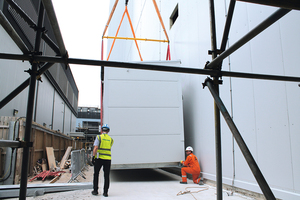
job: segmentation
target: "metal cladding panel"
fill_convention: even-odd
[[[112,147],[112,165],[117,164],[142,164],[146,163],[148,164],[157,163],[178,162],[184,158],[183,142],[181,135],[147,135],[143,136],[121,135],[113,135],[111,136],[114,140],[114,143]],[[114,131],[114,127],[112,127],[110,131]]]
[[[288,83],[277,81],[270,81],[239,79],[232,79],[233,109],[233,118],[265,178],[270,186],[271,186],[276,197],[286,199],[295,198],[299,192],[298,170],[300,162],[294,155],[300,148],[295,146],[292,139],[298,139],[295,127],[289,120],[299,118],[300,108],[296,102],[299,97],[299,88],[297,88],[297,83]],[[291,66],[299,62],[299,58],[292,53],[297,51],[297,47],[300,43],[294,32],[299,33],[299,26],[292,25],[291,21],[300,17],[292,11],[255,38],[249,43],[245,45],[230,56],[231,70],[238,71],[282,75],[300,76],[300,71],[296,68]],[[237,5],[235,14],[241,17],[234,18],[230,38],[231,44],[236,41],[266,18],[277,10],[277,8],[267,7],[241,3]],[[235,182],[236,186],[249,189],[257,192],[261,192],[247,164],[237,145],[235,143]],[[291,38],[295,38],[292,42]]]
[[[52,123],[53,104],[54,96],[54,89],[50,82],[49,82],[47,78],[46,79],[44,75],[42,77],[43,82],[39,82],[38,85],[38,97],[37,101],[36,118],[36,122],[42,125],[45,123],[47,128],[53,128],[50,126]]]
[[[55,94],[54,99],[55,103],[53,115],[54,116],[53,123],[53,130],[60,130],[61,133],[63,131],[64,115],[64,107],[65,105],[62,99],[56,91]]]
[[[1,59],[0,62],[0,100],[2,100],[16,88],[27,79],[29,78],[29,74],[23,71],[30,69],[30,65],[26,62],[16,61]],[[26,116],[27,101],[28,95],[28,89],[25,89],[15,98],[0,110],[0,116],[12,116],[13,112],[13,109],[17,109],[19,114],[15,117]],[[22,53],[0,24],[0,53],[11,53],[20,54]]]
[[[300,136],[299,132],[300,128],[299,117],[300,109],[299,105],[300,93],[300,87],[297,87],[297,84],[293,83],[286,83],[286,96],[287,106],[288,120],[286,125],[289,129],[290,134],[288,135],[290,142],[290,146],[283,146],[285,152],[288,148],[292,152],[289,156],[291,160],[291,164],[294,187],[294,191],[297,191],[297,193],[300,193],[300,182],[298,177],[300,177],[300,170],[298,170],[300,167],[300,157],[298,153],[299,151],[299,146]],[[300,68],[296,67],[299,62],[299,56],[295,56],[292,52],[299,52],[300,39],[299,35],[300,31],[300,25],[293,23],[300,20],[299,13],[294,11],[283,18],[280,23],[280,27],[282,46],[282,54],[284,58],[284,74],[289,75],[300,75]]]
[[[66,106],[65,108],[64,115],[64,129],[63,129],[65,134],[70,133],[68,132],[72,132],[72,113],[70,109]]]
[[[173,107],[177,108],[180,102],[179,102],[178,98],[173,98],[178,96],[178,82],[156,81],[128,81],[122,80],[120,81],[110,81],[108,90],[110,91],[108,99],[109,107],[136,107],[140,108],[151,107],[167,107],[169,108]],[[118,90],[114,89],[118,87]]]
[[[105,70],[104,95],[104,116],[103,123],[108,123],[111,128],[110,134],[114,139],[113,155],[112,164],[130,164],[178,162],[184,158],[184,142],[183,123],[182,100],[180,76],[177,74],[139,70],[131,70],[109,68]],[[159,64],[179,64],[179,62],[156,62]],[[162,152],[160,147],[167,149]],[[135,157],[131,156],[135,150]],[[126,158],[127,154],[131,159]]]

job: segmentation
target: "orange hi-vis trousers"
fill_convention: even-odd
[[[199,183],[201,178],[199,178],[200,172],[200,170],[197,170],[196,168],[196,170],[190,167],[182,167],[181,170],[182,178],[182,182],[187,182],[187,173],[192,174],[193,182],[197,184]]]

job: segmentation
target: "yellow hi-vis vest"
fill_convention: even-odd
[[[113,139],[107,134],[100,134],[102,135],[98,135],[97,137],[99,141],[99,147],[98,145],[97,155],[94,157],[106,160],[111,160],[111,148],[113,144]],[[99,157],[96,156],[100,155],[99,156]]]

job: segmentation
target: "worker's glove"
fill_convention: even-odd
[[[180,162],[182,165],[184,161],[182,160]]]
[[[93,156],[92,160],[92,164],[95,165],[95,157]]]

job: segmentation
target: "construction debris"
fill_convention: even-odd
[[[49,169],[48,171],[44,171],[38,174],[28,181],[30,182],[36,179],[42,179],[43,182],[46,178],[52,177],[50,178],[55,177],[62,175],[61,174],[61,173],[65,173],[65,171],[63,171],[51,172]]]
[[[66,151],[60,163],[60,169],[64,169],[65,168],[65,164],[67,160],[68,159],[72,149],[72,146],[69,146]]]

